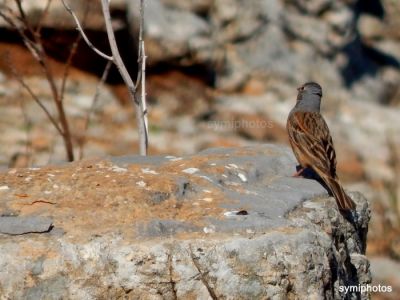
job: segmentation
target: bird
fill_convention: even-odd
[[[320,112],[322,93],[322,89],[319,83],[313,82],[307,82],[298,88],[298,93],[296,103],[290,112],[288,116],[286,127],[288,133],[290,145],[299,164],[300,168],[294,176],[300,176],[307,169],[311,169],[320,177],[335,199],[339,210],[344,211],[354,210],[356,206],[350,197],[345,192],[340,182],[336,172],[336,155],[332,137],[326,122]]]

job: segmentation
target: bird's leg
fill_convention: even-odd
[[[301,167],[296,171],[298,172],[296,172],[291,176],[294,177],[301,177],[302,172],[307,168],[303,167],[299,166]]]

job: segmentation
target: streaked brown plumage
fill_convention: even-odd
[[[332,138],[330,134],[328,126],[320,113],[320,105],[322,94],[322,90],[319,84],[311,82],[305,84],[298,89],[299,91],[296,104],[290,113],[287,122],[287,129],[291,146],[294,153],[301,167],[300,173],[306,168],[311,168],[318,174],[332,193],[340,210],[351,210],[355,209],[355,204],[348,195],[344,192],[336,173],[336,156]]]

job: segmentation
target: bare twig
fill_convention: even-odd
[[[87,45],[94,51],[99,55],[105,59],[113,61],[113,56],[108,55],[97,49],[90,41],[86,35],[80,23],[78,18],[71,8],[70,7],[65,1],[66,0],[62,0],[62,2],[67,11],[70,13],[74,20],[76,25],[77,25],[77,30],[79,31]]]
[[[136,114],[137,124],[139,135],[139,148],[141,155],[147,155],[148,138],[145,125],[143,113],[143,108],[142,101],[138,97],[136,91],[135,85],[132,80],[124,64],[119,52],[114,33],[112,26],[111,17],[109,7],[109,0],[101,0],[102,8],[108,37],[112,53],[117,67],[123,79],[129,90],[132,102],[136,105]]]
[[[61,83],[60,94],[63,99],[65,92],[65,90],[66,83],[69,73],[70,67],[72,63],[72,60],[75,55],[80,42],[83,36],[79,33],[78,33],[77,37],[71,47],[69,55],[65,64],[65,66],[62,81]],[[90,6],[91,5],[87,4],[85,9],[83,21],[83,24],[85,24],[87,16],[89,12],[89,8]]]
[[[52,71],[47,59],[47,56],[44,49],[40,33],[41,24],[46,15],[52,0],[47,0],[47,4],[36,29],[36,31],[27,18],[22,5],[22,0],[14,0],[18,8],[19,16],[15,16],[14,12],[6,6],[2,6],[0,12],[0,16],[14,28],[17,30],[25,45],[35,59],[39,64],[43,72],[50,87],[54,103],[57,110],[57,118],[51,115],[46,107],[25,82],[20,75],[15,72],[17,79],[20,83],[28,92],[34,100],[42,109],[61,136],[62,136],[68,160],[73,162],[74,158],[72,139],[68,122],[62,100],[62,96],[58,91]],[[8,16],[5,12],[8,12]]]
[[[50,121],[59,133],[61,135],[63,134],[62,130],[56,120],[51,114],[47,108],[32,90],[28,84],[24,81],[22,77],[17,71],[10,62],[9,67],[13,75],[21,85],[29,94],[32,98],[41,108],[43,110]]]
[[[40,35],[41,29],[42,31],[43,22],[47,15],[51,4],[52,2],[52,0],[47,0],[46,6],[45,7],[42,13],[36,28],[35,33],[35,34]]]
[[[111,0],[101,0],[102,10],[105,22],[107,34],[112,54],[112,56],[109,56],[103,53],[99,50],[95,48],[86,36],[80,23],[76,15],[64,0],[62,0],[63,4],[66,9],[72,16],[77,26],[78,31],[81,33],[85,41],[91,49],[104,58],[114,63],[117,67],[128,89],[132,102],[135,106],[136,118],[139,137],[139,153],[142,155],[146,155],[148,146],[148,129],[147,112],[145,100],[145,85],[144,81],[145,73],[145,57],[143,37],[144,1],[141,0],[141,19],[140,23],[141,31],[141,41],[139,49],[139,59],[141,63],[140,72],[136,85],[133,81],[128,72],[120,55],[113,30],[109,6]],[[141,97],[138,97],[137,92],[137,87],[139,83],[140,78],[142,91]]]
[[[101,78],[96,87],[96,90],[91,106],[87,112],[84,123],[82,134],[83,138],[79,146],[79,159],[83,159],[83,147],[86,142],[86,136],[90,121],[91,116],[96,106],[100,92],[101,87],[103,86],[108,76],[109,72],[110,69],[112,65],[112,61],[108,61],[104,70]]]
[[[140,74],[141,74],[140,78],[141,86],[141,100],[142,112],[144,120],[146,135],[148,138],[148,118],[147,113],[146,96],[145,81],[146,63],[146,59],[144,37],[144,32],[143,34],[144,28],[144,0],[140,0],[140,15],[139,38],[139,52],[138,57],[141,63]],[[137,84],[139,83],[139,79],[136,83]]]
[[[63,100],[65,93],[65,89],[67,80],[73,57],[75,56],[79,43],[82,38],[82,37],[79,33],[73,44],[70,50],[70,52],[65,65],[62,79],[61,84],[60,90],[60,94]]]
[[[21,20],[24,20],[22,21],[26,20],[26,16],[24,11],[22,7],[22,3],[21,0],[14,0],[14,1],[16,4],[18,8],[20,14]]]

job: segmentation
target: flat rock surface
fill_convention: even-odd
[[[369,282],[368,261],[364,255],[369,212],[368,204],[360,194],[349,193],[357,204],[357,211],[344,217],[338,212],[335,202],[317,181],[291,177],[296,165],[289,148],[273,145],[231,149],[210,149],[193,156],[177,157],[120,157],[87,160],[65,165],[44,167],[36,169],[12,169],[0,175],[0,263],[0,295],[21,299],[63,298],[68,299],[114,299],[120,297],[147,299],[213,299],[235,295],[235,299],[263,299],[267,297],[286,299],[291,293],[301,298],[309,295],[331,299],[340,298],[339,285]]]
[[[51,230],[52,224],[52,220],[49,218],[31,216],[33,217],[20,217],[8,216],[0,217],[0,233],[6,234],[17,235],[31,233],[42,233]]]
[[[256,149],[247,148],[231,149],[211,149],[194,156],[184,157],[127,157],[104,159],[94,159],[56,167],[46,167],[38,169],[13,169],[1,175],[1,181],[8,189],[1,191],[1,214],[6,215],[14,215],[16,220],[22,220],[28,216],[51,217],[54,221],[54,226],[77,238],[118,231],[130,238],[159,235],[166,235],[177,232],[196,232],[203,233],[208,230],[220,232],[227,232],[253,230],[263,230],[288,224],[288,220],[283,216],[307,199],[327,193],[317,181],[289,177],[295,169],[295,163],[289,149],[282,150],[275,146],[264,146]],[[235,214],[242,210],[242,215]]]

